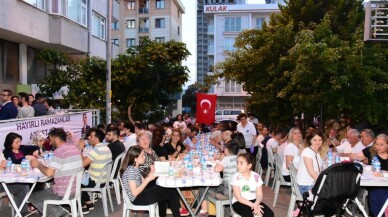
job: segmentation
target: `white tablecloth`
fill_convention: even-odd
[[[361,181],[360,186],[379,187],[388,187],[388,178],[387,174],[383,177],[377,177],[373,175],[373,172],[364,170],[364,171],[361,177]],[[382,171],[385,173],[388,173],[388,171]]]
[[[222,182],[222,178],[221,178],[219,173],[211,172],[204,172],[200,175],[182,177],[166,176],[163,176],[158,178],[156,183],[160,186],[170,188],[192,187],[197,186],[219,186]]]
[[[19,173],[14,172],[12,173],[7,173],[4,171],[0,172],[0,182],[9,183],[27,183],[44,182],[50,179],[39,171],[37,168],[35,168],[27,173],[26,175],[23,175]]]

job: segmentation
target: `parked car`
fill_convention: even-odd
[[[224,130],[229,130],[233,132],[235,132],[237,130],[237,126],[238,122],[234,120],[222,120],[217,123],[214,124],[220,124],[223,131]]]
[[[243,110],[233,109],[226,109],[224,110],[220,110],[216,111],[215,116],[215,121],[218,122],[222,120],[232,120],[236,121],[239,114],[243,112]]]

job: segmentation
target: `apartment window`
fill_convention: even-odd
[[[157,18],[159,19],[155,19],[155,28],[165,28],[165,19],[163,18]]]
[[[128,38],[127,41],[127,47],[131,47],[136,46],[136,43],[135,38]]]
[[[112,25],[112,29],[114,30],[118,30],[119,28],[119,22],[117,21],[118,22],[113,22]]]
[[[93,13],[93,26],[92,31],[93,35],[104,40],[106,39],[106,29],[105,31],[106,23],[106,19],[100,15],[94,12]]]
[[[22,0],[25,1],[27,3],[32,5],[42,10],[45,10],[45,0]]]
[[[67,3],[68,11],[67,9],[68,14],[68,18],[76,22],[86,26],[87,24],[87,10],[88,12],[87,5],[87,0],[68,0]]]
[[[111,40],[112,44],[114,44],[119,46],[119,39],[113,39]]]
[[[1,80],[5,83],[19,83],[19,45],[15,43],[10,42],[6,42],[0,41],[0,70]]]
[[[126,28],[129,29],[134,29],[136,26],[136,21],[134,20],[127,20],[126,23]]]
[[[135,1],[129,1],[127,4],[128,11],[129,10],[134,10],[135,8]]]
[[[165,8],[165,4],[164,0],[156,0],[156,8],[159,9],[164,9]]]
[[[233,38],[227,37],[229,38],[225,38],[224,41],[224,50],[227,51],[234,51],[235,49],[234,45],[235,41],[235,38]]]
[[[155,40],[156,42],[163,43],[165,42],[165,37],[156,37]]]
[[[230,93],[240,93],[241,91],[241,84],[237,83],[236,81],[226,80],[225,81],[225,92]]]
[[[241,17],[226,17],[225,20],[225,31],[228,32],[240,32],[241,30]]]
[[[256,18],[256,29],[261,29],[264,22],[265,22],[265,18],[263,17],[258,17],[260,18]]]

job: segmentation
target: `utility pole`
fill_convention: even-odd
[[[106,124],[112,123],[111,122],[111,115],[112,105],[111,100],[112,96],[111,83],[111,61],[112,57],[111,48],[111,32],[112,12],[112,0],[108,0],[108,4],[107,23],[107,31],[106,52]]]

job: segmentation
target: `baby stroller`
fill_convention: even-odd
[[[338,163],[329,167],[320,174],[314,186],[311,191],[312,200],[308,200],[309,192],[305,192],[303,195],[303,202],[300,208],[301,211],[299,216],[304,215],[311,216],[318,215],[331,216],[335,214],[338,217],[342,216],[349,200],[354,200],[358,206],[360,210],[362,210],[364,215],[366,216],[366,212],[357,198],[357,194],[359,189],[363,167],[358,163]]]

